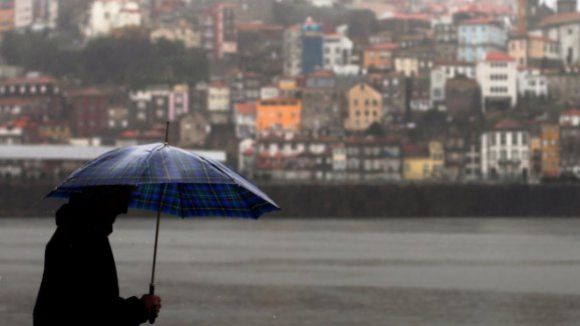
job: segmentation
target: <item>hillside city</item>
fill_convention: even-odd
[[[73,159],[54,162],[1,154],[7,146],[35,145],[48,150],[56,144],[77,148],[136,145],[163,141],[169,120],[169,144],[183,148],[226,152],[226,162],[253,180],[264,182],[476,182],[535,183],[576,179],[580,174],[580,14],[576,0],[558,0],[547,4],[539,0],[304,0],[300,1],[252,0],[213,1],[207,0],[1,0],[0,8],[0,177],[19,178],[65,175],[79,166]]]

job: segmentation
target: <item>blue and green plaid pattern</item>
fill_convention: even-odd
[[[155,144],[127,147],[114,150],[104,154],[75,171],[50,193],[46,197],[67,197],[87,186],[108,185],[136,185],[130,207],[156,211],[184,217],[199,216],[215,216],[249,218],[257,218],[264,213],[280,209],[277,205],[254,185],[246,179],[226,166],[203,156],[159,143]]]

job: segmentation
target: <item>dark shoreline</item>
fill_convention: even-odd
[[[350,218],[399,217],[575,217],[580,215],[580,186],[575,184],[524,185],[450,184],[413,184],[337,185],[261,184],[258,186],[284,209],[280,212],[271,213],[272,216],[309,218],[316,217]],[[40,201],[57,183],[46,180],[1,180],[0,185],[0,217],[35,216],[49,216],[53,213],[45,207],[51,206]]]

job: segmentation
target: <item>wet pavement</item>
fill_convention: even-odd
[[[217,219],[185,220],[168,217],[162,220],[157,273],[157,293],[163,298],[164,306],[156,325],[492,325],[577,325],[580,318],[580,219],[375,219],[353,220],[264,218],[258,221]],[[3,325],[31,325],[31,315],[42,272],[44,246],[54,231],[53,219],[0,219],[0,314]],[[150,278],[155,220],[148,218],[119,218],[110,239],[116,257],[122,296],[139,295],[147,291]]]

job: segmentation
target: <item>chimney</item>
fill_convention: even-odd
[[[518,16],[517,33],[520,37],[527,34],[526,7],[526,0],[518,0]]]

